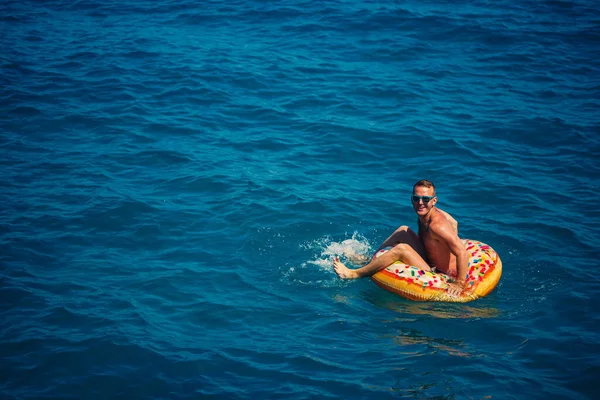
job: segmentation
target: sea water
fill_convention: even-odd
[[[324,399],[533,399],[596,399],[600,366],[598,245],[600,169],[600,13],[594,1],[284,1],[8,1],[0,5],[0,164],[0,399]],[[428,178],[437,185],[438,206],[458,219],[460,236],[491,244],[503,260],[504,272],[498,288],[487,297],[468,304],[414,303],[384,291],[369,280],[341,281],[330,266],[335,255],[346,261],[369,256],[399,225],[417,226],[409,198],[414,182]]]

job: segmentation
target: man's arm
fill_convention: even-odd
[[[458,296],[465,287],[468,270],[469,256],[464,245],[456,233],[450,225],[451,224],[441,224],[435,228],[435,232],[438,236],[448,247],[451,253],[456,257],[457,273],[457,281],[456,285],[450,285],[449,292],[452,295]]]

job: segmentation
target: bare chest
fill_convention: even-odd
[[[439,246],[440,242],[438,238],[431,231],[427,229],[422,231],[419,236],[420,236],[422,243],[427,251],[429,253],[430,253]]]
[[[429,228],[428,224],[419,223],[419,236],[427,254],[429,264],[437,268],[445,273],[452,269],[452,257],[449,249]]]

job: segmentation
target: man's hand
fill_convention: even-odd
[[[465,283],[463,282],[461,283],[448,283],[448,286],[447,291],[450,296],[455,297],[459,297],[464,290],[465,288]]]

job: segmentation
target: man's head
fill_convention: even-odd
[[[419,217],[428,215],[429,213],[434,207],[437,202],[437,199],[435,189],[435,185],[431,181],[427,180],[420,180],[413,186],[413,190],[412,194],[411,199],[412,204],[415,211]]]

